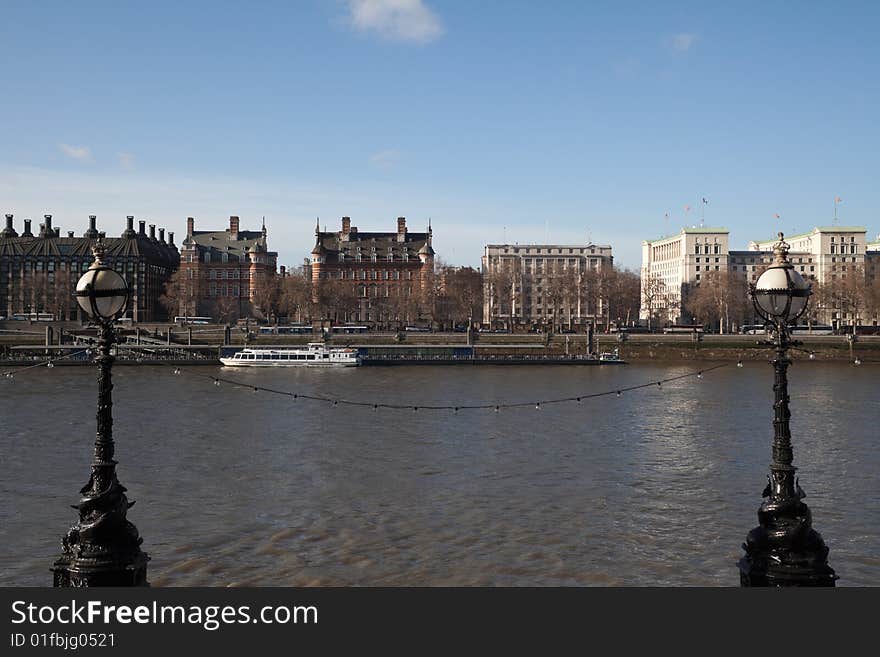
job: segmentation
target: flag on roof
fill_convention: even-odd
[[[690,205],[686,205],[685,204],[684,209],[686,213],[690,211],[691,207]]]
[[[779,219],[780,218],[780,214],[779,213],[775,213],[775,215],[774,215],[776,219]]]
[[[704,197],[702,199],[702,203],[704,204],[708,204],[708,200]]]
[[[839,203],[842,202],[842,198],[838,196],[835,199],[835,203]]]

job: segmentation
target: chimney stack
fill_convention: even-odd
[[[68,231],[67,236],[69,238],[73,238],[74,236],[74,231]]]
[[[55,233],[52,226],[52,215],[46,214],[44,217],[45,223],[41,225],[40,237],[53,237]]]
[[[24,230],[21,237],[33,237],[31,230],[31,226],[32,220],[30,219],[24,219]]]
[[[286,272],[286,267],[282,265],[280,267],[280,276],[283,278],[285,276]]]
[[[188,217],[187,220],[187,237],[191,237],[193,235],[194,231],[194,218],[192,217]]]
[[[174,246],[174,233],[175,232],[169,231],[168,236],[168,243],[170,246]]]
[[[159,241],[164,244],[165,242],[165,229],[163,228],[159,228]]]
[[[122,235],[123,238],[131,239],[136,237],[136,234],[133,228],[134,216],[130,215],[126,217],[126,228]]]
[[[84,233],[84,237],[91,239],[96,239],[98,236],[98,232],[96,229],[96,215],[89,215],[89,226],[88,230]]]
[[[150,231],[149,236],[151,240],[155,241],[156,239],[156,226],[154,225],[150,225]]]
[[[13,224],[13,214],[5,214],[6,222],[6,226],[4,230],[0,233],[0,237],[8,238],[13,237],[18,237],[17,233],[14,229]]]
[[[144,220],[140,220],[139,223],[139,235],[144,236],[145,236],[145,231],[146,223]]]
[[[60,227],[55,227],[54,230],[53,234],[56,238],[60,237]]]
[[[350,217],[344,216],[342,219],[342,235],[348,235],[351,231],[351,221]]]
[[[229,219],[229,230],[230,234],[233,239],[237,239],[239,231],[239,216],[231,215]]]
[[[406,222],[405,217],[397,217],[397,241],[401,242],[405,241],[406,232],[407,232],[406,226]]]

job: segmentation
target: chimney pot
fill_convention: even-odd
[[[55,227],[54,229],[54,233],[53,233],[56,238],[59,237],[60,237],[60,227]]]
[[[156,226],[151,224],[149,227],[150,229],[149,235],[150,239],[155,240],[156,238]]]
[[[141,235],[145,235],[145,233],[146,221],[140,219],[139,224],[139,234]]]
[[[187,236],[190,237],[193,235],[194,231],[194,218],[192,217],[188,217],[187,220]]]
[[[398,233],[402,233],[406,232],[406,222],[405,217],[398,217],[397,219],[397,223]]]
[[[160,227],[159,232],[159,241],[163,243],[165,243],[165,229]]]
[[[229,231],[232,236],[237,236],[239,229],[240,222],[239,220],[239,216],[231,215],[229,219]]]
[[[344,216],[342,219],[342,234],[349,234],[351,231],[351,221],[350,217]]]
[[[168,244],[173,246],[174,244],[174,233],[173,231],[169,231],[168,236]]]
[[[31,230],[31,226],[32,220],[30,219],[24,219],[24,230],[22,234],[23,237],[33,237]]]
[[[74,237],[74,231],[68,231],[67,235],[69,239]]]

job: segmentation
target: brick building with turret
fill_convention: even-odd
[[[322,288],[328,288],[327,283],[349,287],[357,301],[342,312],[335,312],[336,320],[373,326],[395,322],[414,321],[428,314],[427,306],[433,285],[434,253],[432,246],[432,229],[429,221],[426,232],[408,232],[405,217],[398,217],[396,232],[361,232],[351,224],[351,217],[342,217],[340,232],[322,232],[316,223],[315,242],[310,261],[312,283],[316,302],[321,299]]]
[[[240,231],[240,218],[234,215],[229,217],[229,227],[222,230],[196,231],[194,217],[187,217],[187,234],[181,246],[180,257],[181,281],[188,286],[188,292],[182,296],[180,314],[215,317],[228,320],[250,316],[259,304],[258,296],[261,289],[267,287],[276,275],[277,253],[268,250],[265,220],[260,231]]]

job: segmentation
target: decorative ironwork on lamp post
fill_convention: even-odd
[[[126,517],[128,509],[135,503],[127,500],[125,488],[117,479],[112,432],[112,387],[111,370],[115,357],[110,353],[115,340],[114,322],[127,310],[129,291],[125,279],[103,262],[104,250],[102,233],[93,246],[94,262],[77,283],[76,298],[82,310],[90,316],[99,329],[98,354],[95,360],[99,369],[98,384],[97,434],[89,482],[80,490],[81,498],[79,504],[74,506],[79,512],[79,520],[62,539],[63,553],[53,566],[55,587],[133,586],[147,586],[146,576],[148,556],[140,549],[141,539],[136,528]]]
[[[834,586],[837,576],[827,562],[828,549],[819,533],[812,528],[811,512],[803,500],[805,494],[795,476],[789,421],[790,417],[787,372],[790,363],[786,350],[797,343],[790,339],[789,328],[805,312],[812,287],[794,268],[787,258],[789,246],[784,240],[784,234],[779,232],[779,242],[774,245],[774,262],[750,287],[750,296],[757,312],[770,330],[776,354],[773,363],[775,371],[774,436],[769,482],[763,493],[766,499],[758,509],[759,526],[750,532],[743,546],[746,553],[738,564],[742,586]]]

